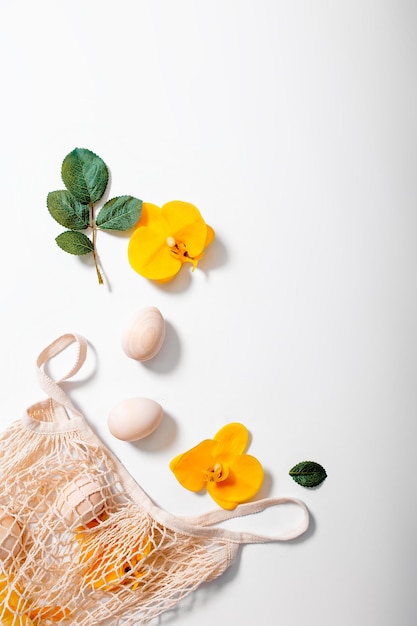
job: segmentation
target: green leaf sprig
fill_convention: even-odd
[[[132,228],[140,219],[142,210],[142,200],[129,195],[120,196],[110,199],[101,206],[96,216],[96,205],[103,197],[109,181],[109,172],[107,166],[102,159],[89,149],[76,148],[67,155],[62,163],[61,174],[66,189],[49,192],[47,199],[47,207],[51,215],[59,224],[67,229],[56,237],[56,242],[61,249],[68,253],[79,256],[92,253],[97,274],[99,284],[103,284],[103,278],[99,266],[96,245],[97,230],[112,231],[126,231]],[[91,229],[91,238],[82,232],[87,229]]]
[[[324,481],[327,476],[325,469],[318,463],[311,461],[305,461],[297,464],[289,471],[289,475],[300,485],[308,488],[312,488],[317,486]]]

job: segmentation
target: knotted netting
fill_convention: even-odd
[[[103,445],[58,384],[75,374],[85,360],[86,340],[78,335],[68,334],[59,338],[42,352],[37,361],[40,384],[50,397],[29,408],[21,420],[14,421],[0,436],[0,623],[4,626],[63,624],[117,626],[143,625],[173,606],[202,583],[217,578],[235,558],[239,544],[290,539],[304,532],[308,525],[308,512],[303,503],[292,498],[270,499],[239,506],[237,511],[216,511],[194,518],[175,517],[154,504],[113,454]],[[281,502],[293,502],[302,508],[303,520],[300,527],[279,537],[272,538],[213,527],[219,522],[234,516],[252,513]],[[67,376],[56,383],[46,375],[42,365],[75,341],[78,347],[76,363]]]

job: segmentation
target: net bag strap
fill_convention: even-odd
[[[299,525],[292,529],[277,535],[268,535],[249,532],[244,532],[222,529],[222,535],[236,542],[244,544],[253,543],[263,543],[292,540],[303,534],[307,529],[309,525],[309,512],[304,502],[298,499],[289,497],[283,497],[279,498],[267,498],[252,502],[238,505],[235,510],[214,510],[198,516],[186,518],[189,524],[206,527],[211,527],[231,519],[261,512],[270,507],[287,504],[292,504],[297,506],[301,509],[302,515],[302,519]]]
[[[63,335],[54,341],[43,350],[38,357],[36,364],[39,384],[45,393],[54,401],[76,415],[82,417],[82,414],[75,408],[67,394],[62,389],[59,384],[75,375],[82,366],[85,361],[87,352],[87,341],[83,336],[73,333],[69,333]],[[77,351],[74,364],[68,373],[56,381],[45,373],[44,366],[48,361],[59,354],[73,343],[77,343]]]

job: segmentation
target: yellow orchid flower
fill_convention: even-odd
[[[26,613],[26,604],[21,595],[20,591],[13,583],[12,579],[2,574],[0,576],[0,623],[9,626],[15,625],[18,626],[32,626],[33,622]]]
[[[212,498],[224,509],[234,509],[237,505],[250,499],[258,492],[262,484],[264,475],[262,466],[255,457],[245,454],[249,439],[249,433],[245,426],[239,423],[230,423],[225,426],[211,439],[205,440],[188,451],[175,457],[170,464],[170,468],[182,486],[194,492],[200,491],[205,487]]]
[[[126,548],[123,544],[123,540],[115,539],[111,544],[101,543],[99,535],[86,533],[84,527],[80,527],[77,531],[76,538],[80,546],[80,563],[85,565],[83,573],[86,583],[94,589],[110,590],[120,585],[124,585],[134,590],[138,587],[140,580],[146,573],[138,567],[138,565],[152,550],[152,544],[149,537],[139,538],[131,555],[126,555]]]
[[[33,607],[29,601],[23,598],[23,593],[17,584],[13,582],[13,578],[2,574],[0,576],[0,623],[3,626],[33,626],[40,619],[45,619],[55,621],[60,621],[69,619],[70,615],[70,611],[57,606],[53,607]]]
[[[191,262],[194,270],[204,253],[205,248],[211,243],[215,236],[212,228],[205,223],[198,209],[192,204],[180,201],[173,201],[164,204],[161,208],[151,203],[143,203],[141,217],[129,241],[128,252],[129,263],[136,272],[148,279],[164,282],[171,280],[179,271],[185,262]]]
[[[146,572],[135,569],[139,562],[145,558],[151,551],[151,543],[148,541],[144,547],[138,546],[138,551],[130,558],[123,556],[114,554],[114,548],[106,548],[86,571],[84,575],[86,582],[96,589],[110,590],[120,585],[124,585],[129,587],[133,590],[137,589],[141,578],[145,575]]]

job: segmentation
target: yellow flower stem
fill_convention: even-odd
[[[100,271],[98,263],[98,259],[96,251],[96,234],[97,230],[95,221],[94,212],[94,205],[92,204],[89,206],[90,210],[90,223],[92,231],[93,256],[95,266],[99,284],[103,284],[104,283],[102,275]]]

